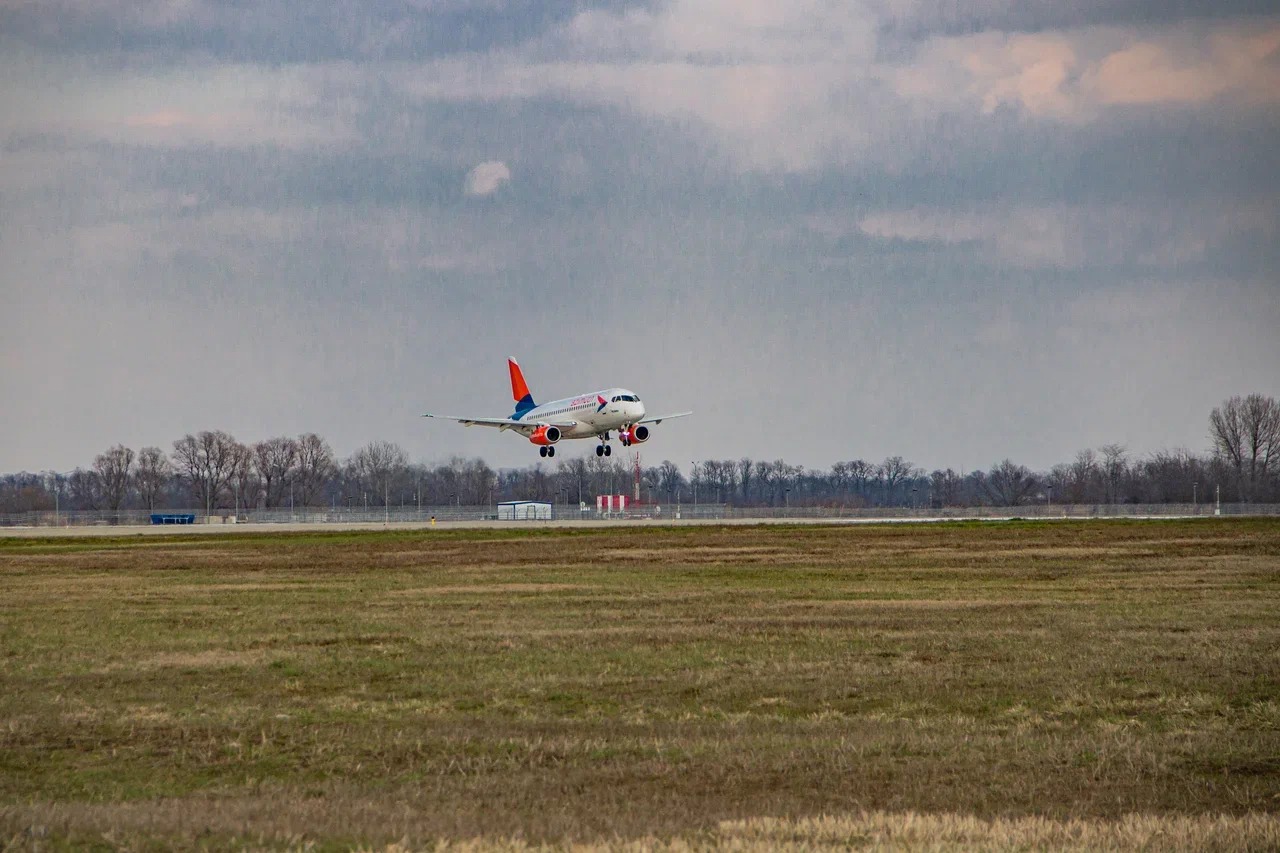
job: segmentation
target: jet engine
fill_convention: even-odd
[[[650,429],[644,425],[637,425],[630,428],[629,432],[620,432],[620,438],[631,444],[642,443],[650,438]]]
[[[561,438],[562,434],[560,429],[553,425],[541,425],[528,438],[533,444],[541,446],[548,446],[556,444]]]

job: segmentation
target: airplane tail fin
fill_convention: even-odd
[[[517,417],[534,408],[536,405],[530,393],[520,368],[518,364],[514,358],[509,358],[509,368],[513,398],[516,404],[515,413]]]

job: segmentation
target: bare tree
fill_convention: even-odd
[[[719,467],[716,484],[719,491],[721,502],[731,501],[733,496],[737,489],[737,470],[736,463],[732,460],[721,460]]]
[[[621,459],[610,457],[594,457],[588,457],[587,464],[592,495],[613,494],[629,494],[632,480],[632,472]]]
[[[254,467],[262,485],[265,507],[270,508],[282,506],[298,461],[298,441],[288,437],[277,437],[258,442],[252,446],[253,460]]]
[[[1201,478],[1203,462],[1184,448],[1171,451],[1157,451],[1135,468],[1142,493],[1142,502],[1151,503],[1173,502],[1186,503],[1196,499],[1196,486],[1202,482],[1206,484],[1210,481],[1207,473]]]
[[[47,474],[22,473],[0,475],[0,513],[17,513],[56,509],[59,505],[53,489],[60,485],[61,476],[52,471]]]
[[[1059,503],[1070,502],[1070,489],[1072,481],[1071,465],[1061,463],[1053,466],[1044,478],[1043,484],[1048,491],[1047,499],[1052,502],[1055,497]]]
[[[880,476],[884,482],[886,491],[885,504],[893,504],[895,488],[906,479],[913,475],[914,468],[912,464],[900,456],[894,456],[885,459],[879,467]]]
[[[742,503],[749,506],[753,501],[753,493],[754,481],[753,476],[754,464],[751,459],[745,457],[738,460],[737,464],[737,477],[740,490]]]
[[[230,496],[229,489],[239,458],[241,445],[227,432],[219,431],[202,431],[194,436],[189,434],[174,442],[172,461],[179,476],[188,484],[194,499],[210,513],[224,503]]]
[[[1107,503],[1117,504],[1123,482],[1128,470],[1127,450],[1123,445],[1112,443],[1098,448],[1103,458],[1101,469],[1106,491],[1105,498]]]
[[[366,501],[381,505],[388,499],[392,480],[398,476],[408,464],[408,457],[404,450],[397,444],[385,441],[374,441],[355,452],[347,463],[350,474],[364,494]]]
[[[774,490],[776,486],[773,479],[774,473],[772,463],[765,461],[754,462],[753,477],[757,502],[766,505],[772,505],[774,501]]]
[[[103,504],[100,478],[96,471],[77,468],[71,474],[68,479],[70,497],[73,505],[81,509],[95,510],[100,508]]]
[[[252,448],[237,442],[233,450],[231,475],[228,484],[232,493],[232,501],[237,513],[257,505],[261,486],[254,467],[254,454]]]
[[[993,503],[998,506],[1015,506],[1025,502],[1038,487],[1037,479],[1028,468],[1006,459],[993,467],[983,482],[983,486]]]
[[[116,445],[94,459],[93,469],[97,476],[102,502],[107,509],[118,511],[128,498],[135,451],[122,445]]]
[[[326,485],[336,472],[333,451],[323,439],[314,433],[306,433],[297,438],[297,458],[293,481],[295,502],[302,506],[313,506],[318,502]]]
[[[1272,464],[1280,459],[1280,406],[1275,399],[1258,394],[1252,394],[1247,397],[1236,396],[1228,399],[1220,407],[1213,410],[1210,417],[1210,432],[1216,454],[1234,471],[1242,499],[1248,501],[1256,498],[1260,486],[1267,482]]]
[[[1101,479],[1096,453],[1090,448],[1078,452],[1069,467],[1069,476],[1065,501],[1073,503],[1093,503],[1100,493],[1099,487]]]
[[[461,457],[452,457],[449,464],[460,502],[469,505],[479,505],[488,504],[497,479],[496,473],[480,458],[468,459]]]
[[[660,475],[660,491],[667,494],[669,500],[677,500],[686,484],[678,465],[669,460],[665,460],[659,465]]]
[[[156,499],[168,483],[172,473],[172,467],[160,448],[152,446],[143,448],[139,451],[135,475],[135,485],[142,501],[150,512],[155,509]]]
[[[580,503],[586,502],[590,495],[588,487],[589,483],[589,473],[586,460],[580,456],[569,459],[562,459],[559,464],[559,474],[563,488],[571,496]]]
[[[930,475],[930,485],[932,493],[932,500],[938,507],[954,506],[959,503],[962,489],[963,479],[952,469],[936,470]]]
[[[665,500],[661,488],[661,468],[650,466],[643,469],[641,478],[643,495],[648,502],[660,504]]]
[[[857,495],[865,502],[868,498],[868,486],[876,475],[876,466],[869,462],[859,458],[847,463],[847,470],[851,485]]]

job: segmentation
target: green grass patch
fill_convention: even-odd
[[[1280,523],[1268,519],[1188,521],[594,529],[361,531],[0,541],[0,838],[33,838],[38,826],[55,845],[199,846],[199,820],[214,839],[253,837],[266,846],[428,844],[440,839],[709,839],[730,821],[854,813],[960,815],[988,821],[1029,817],[1107,821],[1130,815],[1274,815],[1280,804]]]

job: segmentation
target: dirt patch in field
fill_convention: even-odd
[[[1024,548],[983,550],[979,553],[983,559],[1007,557],[1032,558],[1063,558],[1067,559],[1117,557],[1154,556],[1155,552],[1143,548],[1121,547],[1070,546],[1059,546],[1055,547],[1028,547]],[[956,554],[955,550],[947,553]]]
[[[804,609],[813,608],[836,609],[850,608],[865,609],[926,609],[931,610],[1042,606],[1053,602],[1028,599],[888,599],[880,598],[874,599],[865,598],[861,599],[825,599],[797,600],[778,604],[781,609]]]
[[[700,562],[733,558],[759,559],[789,553],[785,548],[773,546],[695,546],[675,548],[611,548],[601,553],[601,557],[610,560],[638,560],[670,562],[673,558],[683,561]]]
[[[387,592],[387,596],[404,597],[415,597],[457,594],[537,593],[592,589],[592,587],[574,584],[556,583],[500,583],[498,584],[438,586],[408,588]]]
[[[164,652],[133,660],[112,662],[98,672],[117,672],[127,670],[150,670],[164,668],[195,669],[214,669],[235,666],[257,665],[266,659],[267,651],[260,649],[237,650],[229,649],[207,649],[199,651],[177,652]]]
[[[187,584],[164,587],[162,591],[177,593],[229,592],[274,591],[295,591],[325,589],[328,585],[312,582],[269,582],[253,581],[253,582],[198,584]]]

